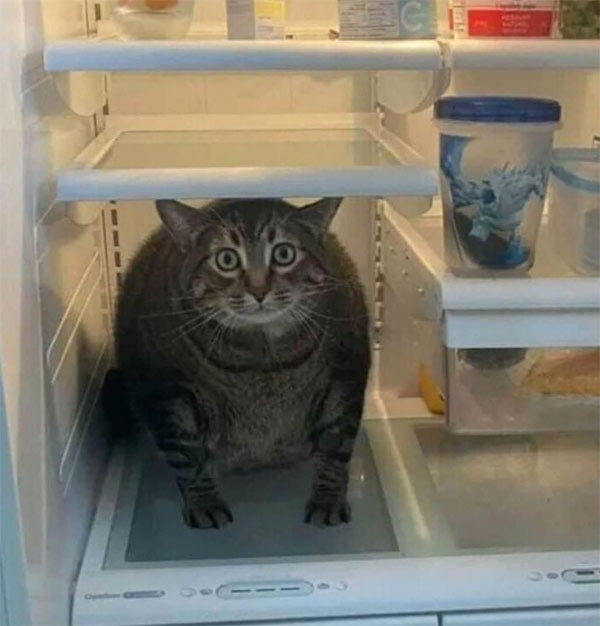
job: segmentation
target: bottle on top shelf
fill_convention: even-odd
[[[194,0],[110,0],[111,13],[118,35],[124,39],[160,40],[171,39],[180,39],[185,37],[191,25],[194,9]]]

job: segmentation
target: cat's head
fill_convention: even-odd
[[[216,320],[225,320],[234,327],[253,326],[286,320],[290,323],[302,317],[302,310],[312,309],[319,298],[330,289],[335,280],[328,275],[327,259],[323,239],[342,199],[328,199],[300,208],[280,200],[235,200],[217,201],[202,209],[195,209],[174,200],[158,200],[156,204],[161,219],[182,253],[182,260],[178,284],[183,299],[199,308],[213,312]]]

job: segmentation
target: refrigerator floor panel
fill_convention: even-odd
[[[187,528],[182,520],[179,495],[172,472],[149,444],[134,450],[118,447],[111,461],[74,594],[73,623],[88,626],[125,626],[252,622],[299,619],[428,614],[432,612],[588,605],[597,602],[597,585],[574,585],[560,574],[598,567],[598,500],[597,443],[578,434],[505,438],[502,442],[473,437],[455,438],[436,427],[411,424],[402,419],[366,419],[357,442],[348,492],[354,515],[351,524],[318,529],[303,523],[304,505],[310,491],[312,463],[224,477],[221,491],[234,513],[234,523],[224,529],[203,531]],[[572,464],[571,478],[559,483],[557,477],[568,475]]]
[[[164,562],[306,556],[396,552],[398,548],[366,434],[360,433],[352,463],[349,496],[353,511],[352,523],[336,527],[318,528],[303,522],[304,507],[311,488],[312,464],[309,460],[296,466],[261,470],[243,474],[234,474],[223,478],[221,493],[231,506],[235,522],[222,529],[203,531],[186,527],[181,514],[181,500],[172,472],[157,454],[149,450],[143,453],[139,470],[133,472],[119,495],[105,565],[108,569],[129,568],[142,564]]]

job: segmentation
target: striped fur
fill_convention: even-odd
[[[171,200],[156,203],[165,226],[152,235],[134,257],[121,292],[117,318],[117,360],[131,406],[139,419],[148,427],[170,465],[176,470],[186,524],[201,528],[220,527],[232,521],[232,513],[217,489],[218,473],[291,463],[313,454],[315,461],[314,481],[304,516],[307,522],[330,525],[350,521],[350,509],[346,499],[348,467],[361,418],[369,361],[368,319],[363,294],[353,263],[335,237],[327,230],[340,201],[326,199],[300,210],[280,200],[218,201],[198,211]],[[273,246],[290,241],[298,253],[293,267],[275,267]],[[221,272],[214,259],[223,247],[235,250],[244,264],[232,272]]]

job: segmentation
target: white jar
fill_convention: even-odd
[[[191,25],[194,9],[194,0],[110,0],[111,14],[118,34],[125,39],[159,40],[178,39],[185,37]]]
[[[440,181],[444,220],[445,253],[448,266],[457,275],[479,275],[510,270],[525,271],[532,267],[538,230],[543,209],[552,151],[553,135],[560,118],[560,106],[556,101],[527,98],[499,97],[453,97],[440,99],[435,106],[435,114],[440,134]]]

